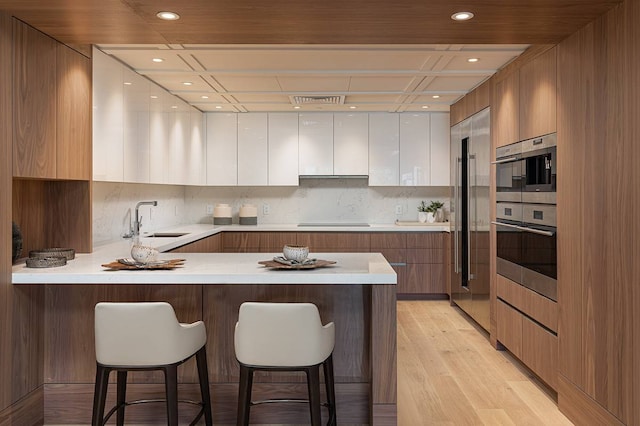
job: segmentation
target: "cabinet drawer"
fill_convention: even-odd
[[[407,262],[406,254],[406,250],[402,249],[378,249],[372,248],[371,251],[372,253],[379,252],[382,254],[389,263],[399,263],[406,264]]]
[[[558,319],[558,310],[557,303],[521,285],[503,276],[498,274],[496,282],[496,291],[497,297],[502,299],[553,331],[557,331]]]
[[[225,232],[223,235],[223,248],[224,252],[257,252],[260,246],[260,238],[259,233],[251,232]]]
[[[439,249],[443,248],[443,233],[439,232],[425,232],[423,233],[411,233],[407,234],[407,248],[424,248]]]
[[[367,233],[356,233],[324,232],[310,233],[297,233],[297,244],[308,246],[311,252],[370,252],[370,235]]]
[[[297,238],[296,233],[292,232],[259,232],[259,251],[270,253],[270,252],[281,253],[283,249],[284,245],[293,245],[297,244]]]
[[[429,264],[444,264],[444,253],[443,249],[407,249],[407,263],[413,263],[418,264],[422,263]]]
[[[502,301],[498,299],[497,304],[496,318],[497,324],[497,340],[501,343],[518,358],[522,360],[522,330],[523,318],[522,314]]]
[[[402,249],[406,248],[406,234],[402,233],[372,233],[370,237],[370,242],[372,251],[379,251],[376,249],[384,249],[389,248],[398,249]]]
[[[403,286],[399,287],[397,293],[422,294],[446,294],[446,282],[444,274],[444,266],[441,264],[407,264],[406,269],[407,278]]]
[[[217,253],[222,251],[222,234],[218,234],[212,236],[201,239],[169,251],[175,253]]]
[[[552,388],[557,390],[558,371],[557,373],[558,359],[558,338],[554,335],[526,317],[523,317],[522,326],[522,361],[526,365]]]

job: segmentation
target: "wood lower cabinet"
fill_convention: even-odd
[[[309,246],[312,252],[369,252],[371,245],[371,233],[357,232],[304,232],[302,233],[297,233],[297,244]]]
[[[282,252],[283,246],[287,244],[300,244],[296,242],[296,233],[288,232],[246,232],[238,231],[236,232],[224,232],[222,235],[222,251],[228,253],[251,252],[278,253]]]
[[[498,298],[496,315],[497,327],[497,340],[553,389],[558,390],[558,337],[552,332],[502,300]]]
[[[407,265],[406,271],[407,277],[403,287],[401,284],[398,289],[398,293],[412,294],[447,294],[447,289],[445,271],[445,233],[428,232],[426,233],[407,233],[407,243],[406,259]]]
[[[193,242],[169,251],[175,253],[217,253],[222,252],[222,247],[223,234],[217,234]]]

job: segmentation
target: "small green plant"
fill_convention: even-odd
[[[418,211],[421,212],[427,212],[436,213],[438,209],[442,208],[445,204],[439,201],[431,201],[429,205],[427,205],[425,201],[421,201],[421,202],[418,207]]]
[[[445,204],[439,201],[431,201],[430,205],[428,206],[426,211],[429,212],[436,213],[438,209],[442,208],[444,205]]]

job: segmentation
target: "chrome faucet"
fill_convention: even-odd
[[[142,227],[142,220],[140,216],[139,215],[139,207],[143,205],[157,206],[157,201],[140,201],[142,202],[138,202],[135,208],[135,218],[133,232],[134,237],[135,237],[139,236],[141,225]]]

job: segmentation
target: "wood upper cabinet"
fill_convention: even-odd
[[[56,153],[56,162],[57,178],[75,180],[92,180],[92,110],[91,105],[92,83],[92,75],[91,60],[62,44],[58,44],[56,53],[57,83]]]
[[[20,21],[14,20],[13,25],[14,38],[13,75],[14,134],[13,139],[13,177],[56,178],[56,41]]]
[[[14,114],[13,159],[13,177],[80,180],[91,180],[91,60],[18,20],[14,20],[13,95]]]
[[[496,74],[494,86],[494,92],[491,115],[492,115],[492,133],[497,147],[507,145],[521,140],[519,128],[520,123],[519,118],[520,93],[519,88],[519,71],[516,70],[506,75]]]
[[[519,73],[519,140],[524,140],[551,133],[556,132],[556,127],[557,47],[553,47],[521,67]]]

